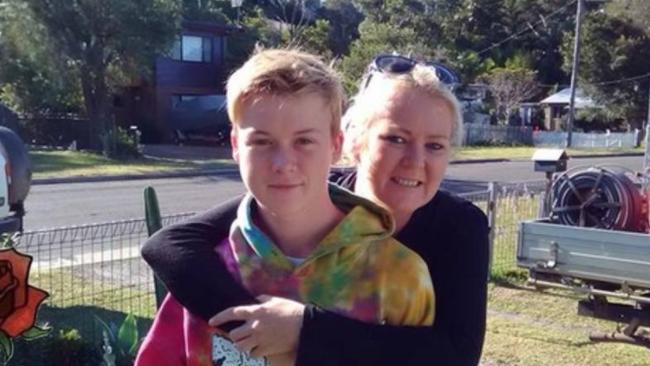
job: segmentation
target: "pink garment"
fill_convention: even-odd
[[[142,344],[135,362],[135,366],[213,366],[212,359],[212,353],[213,329],[202,319],[192,314],[186,309],[174,298],[169,293],[164,300],[145,339]],[[236,261],[230,248],[229,239],[227,238],[214,249],[220,255],[226,266],[236,279],[241,282]]]
[[[212,366],[211,355],[211,329],[205,321],[193,315],[179,304],[169,293],[163,302],[147,335],[141,347],[135,362],[135,366]]]

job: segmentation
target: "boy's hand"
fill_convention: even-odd
[[[255,358],[296,352],[305,308],[303,304],[284,298],[262,295],[257,298],[262,303],[253,305],[231,307],[219,313],[209,320],[209,324],[214,327],[218,327],[222,324],[232,321],[244,321],[244,324],[229,332],[228,336],[240,351],[249,353]]]

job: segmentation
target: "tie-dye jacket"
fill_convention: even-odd
[[[384,209],[339,187],[330,185],[331,199],[347,216],[321,241],[311,255],[295,266],[252,221],[254,200],[249,194],[242,202],[228,242],[218,246],[217,250],[234,276],[253,294],[267,294],[312,303],[352,318],[368,322],[401,325],[431,325],[434,318],[434,302],[433,287],[426,264],[418,255],[391,237],[394,227],[393,219]],[[172,297],[167,295],[140,350],[136,365],[185,365],[189,366],[218,365],[264,365],[264,360],[251,359],[235,350],[229,341],[213,336],[206,322],[188,312]]]

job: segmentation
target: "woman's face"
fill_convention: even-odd
[[[372,99],[376,104],[365,131],[358,144],[358,168],[357,193],[372,199],[377,199],[387,205],[399,221],[401,215],[407,218],[417,209],[431,200],[437,191],[444,175],[450,154],[453,114],[447,102],[441,98],[434,98],[416,89],[401,85],[393,81],[387,81],[384,86],[373,92]]]

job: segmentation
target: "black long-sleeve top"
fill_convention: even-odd
[[[428,265],[434,286],[436,301],[436,318],[433,326],[425,327],[378,325],[360,322],[307,304],[300,335],[297,362],[297,366],[340,365],[424,365],[428,364],[458,366],[478,364],[484,339],[486,316],[488,258],[488,228],[486,218],[482,211],[469,202],[440,190],[429,203],[415,211],[408,223],[395,237],[422,257]],[[206,320],[227,307],[257,302],[253,296],[234,280],[213,249],[227,236],[241,197],[236,197],[183,223],[164,228],[149,239],[142,249],[142,255],[179,302],[192,312]],[[349,188],[354,187],[354,173],[333,175],[333,180]]]

